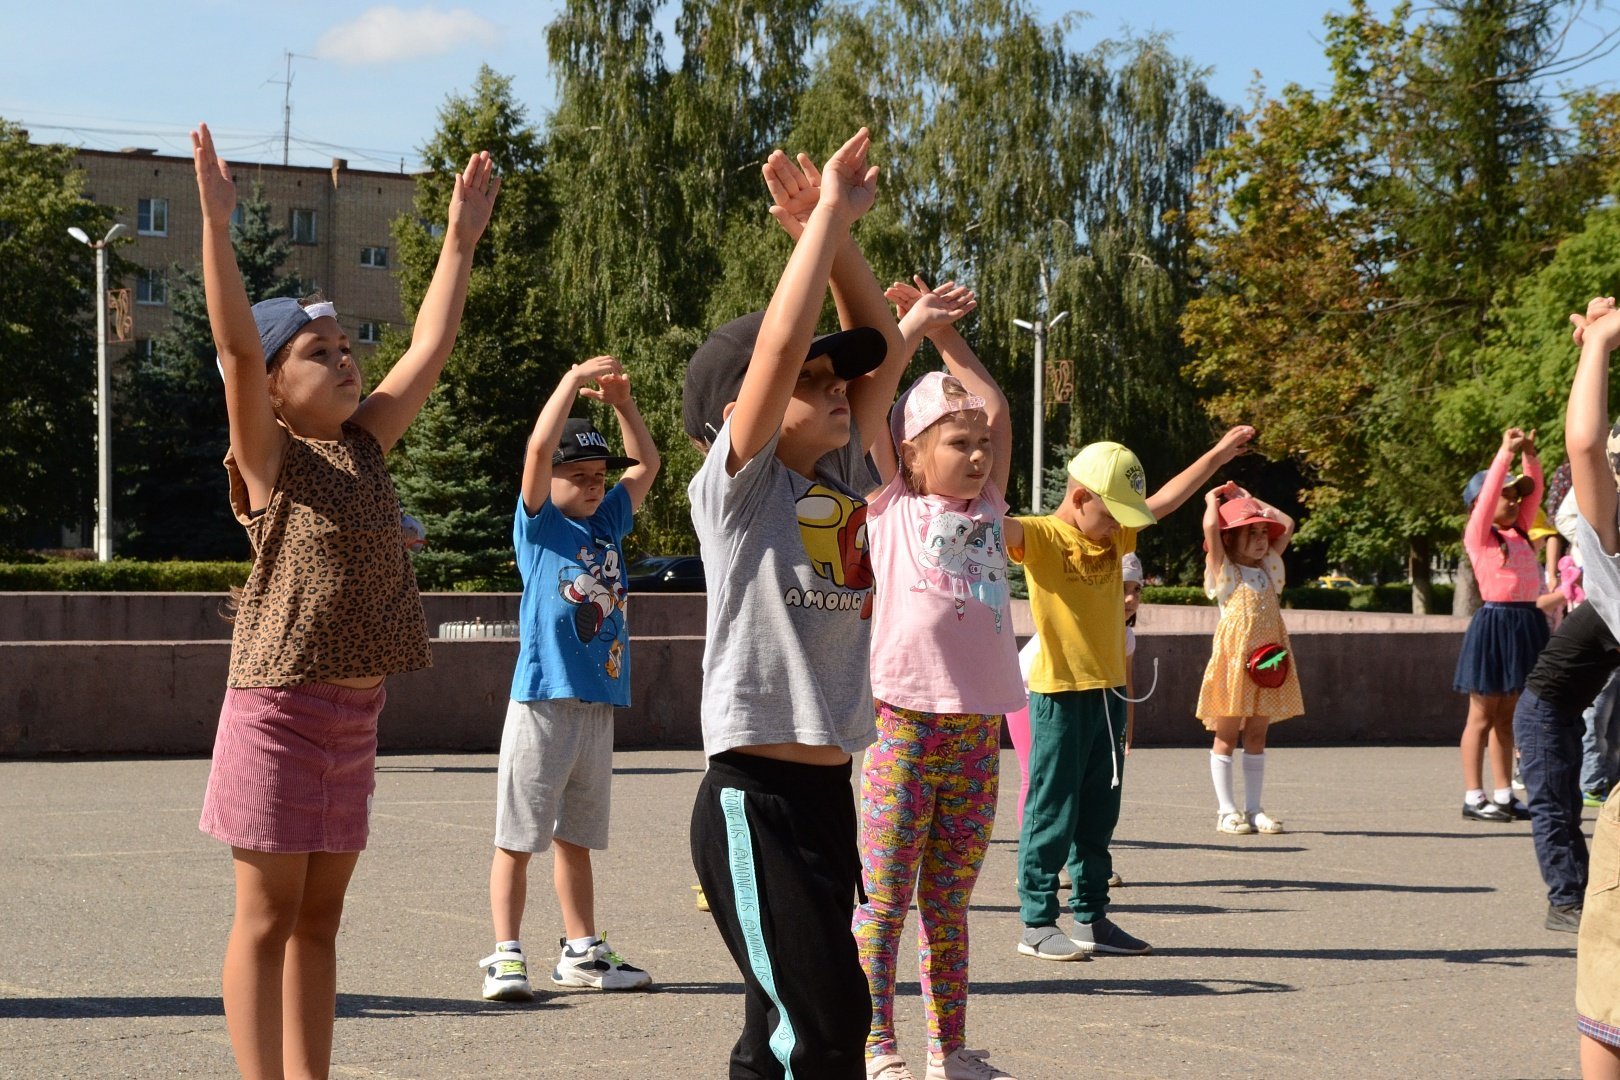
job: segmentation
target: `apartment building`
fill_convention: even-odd
[[[231,162],[240,197],[261,184],[275,223],[285,230],[292,251],[284,267],[336,302],[342,324],[360,358],[372,351],[386,326],[403,323],[390,227],[398,216],[413,213],[414,176],[403,173],[350,169],[345,159],[334,159],[330,168]],[[109,284],[131,290],[132,344],[113,347],[112,356],[144,345],[168,323],[171,266],[200,267],[201,224],[192,159],[132,148],[119,151],[79,150],[76,158],[86,174],[86,193],[93,201],[117,208],[117,220],[130,230],[135,242],[119,245],[119,254],[140,267],[135,279]]]

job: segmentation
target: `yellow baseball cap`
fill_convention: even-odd
[[[1116,442],[1096,442],[1085,446],[1068,464],[1068,474],[1073,480],[1099,497],[1109,512],[1120,525],[1132,528],[1145,528],[1157,522],[1145,501],[1145,473],[1136,455],[1126,447]]]

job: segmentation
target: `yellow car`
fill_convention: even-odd
[[[1340,574],[1330,573],[1316,579],[1311,583],[1314,587],[1338,589],[1350,589],[1360,584],[1351,578]]]

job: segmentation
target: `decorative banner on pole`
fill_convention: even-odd
[[[131,291],[125,288],[109,290],[106,299],[109,316],[109,339],[114,342],[123,343],[133,339],[133,326],[131,302]]]
[[[1045,398],[1048,411],[1055,405],[1067,403],[1072,398],[1074,390],[1073,362],[1069,359],[1047,361],[1045,373]]]

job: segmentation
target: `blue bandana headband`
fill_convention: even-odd
[[[275,356],[304,326],[318,318],[330,316],[336,320],[337,314],[334,303],[323,301],[304,306],[295,298],[282,297],[266,300],[254,305],[252,311],[267,369]],[[223,364],[216,356],[216,364],[223,378]]]

